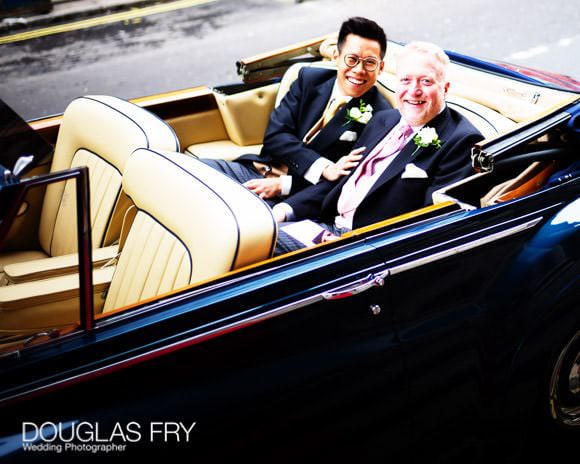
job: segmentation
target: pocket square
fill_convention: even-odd
[[[340,141],[353,142],[357,140],[357,133],[353,131],[346,131],[342,133],[339,139]]]
[[[402,179],[407,178],[416,178],[414,179],[423,178],[428,178],[428,176],[426,172],[422,169],[418,167],[413,163],[410,163],[405,166],[405,170],[401,176]]]

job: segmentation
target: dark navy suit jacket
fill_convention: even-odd
[[[329,100],[336,78],[336,71],[322,68],[304,67],[277,108],[272,112],[264,138],[264,144],[260,155],[245,155],[237,161],[258,161],[269,164],[282,163],[288,166],[288,174],[294,175],[292,193],[310,184],[302,178],[315,161],[322,156],[334,162],[351,151],[355,141],[344,141],[339,139],[346,130],[356,132],[358,137],[364,129],[364,124],[346,120],[346,111],[353,106],[359,106],[360,99],[373,107],[374,111],[392,108],[374,86],[359,98],[354,98],[336,114],[334,118],[323,128],[310,144],[305,144],[302,139],[320,118]]]
[[[459,113],[449,108],[446,108],[426,125],[435,129],[441,142],[439,150],[433,146],[421,148],[415,153],[416,146],[412,139],[405,146],[383,173],[356,210],[353,220],[353,228],[361,227],[431,204],[432,200],[431,196],[434,191],[446,185],[465,178],[472,173],[470,153],[470,147],[484,137],[473,125]],[[350,176],[346,176],[336,182],[321,181],[289,197],[286,201],[293,209],[297,220],[309,218],[332,224],[337,213],[337,203],[342,187]],[[367,155],[400,120],[400,113],[396,110],[387,110],[374,115],[354,147],[365,146]],[[409,162],[427,173],[427,178],[401,178]]]

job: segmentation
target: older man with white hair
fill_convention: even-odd
[[[352,152],[364,152],[364,157],[350,174],[336,182],[320,182],[292,196],[274,208],[277,222],[316,219],[327,232],[324,236],[339,235],[354,228],[365,226],[431,204],[433,191],[468,176],[471,172],[470,148],[483,138],[477,129],[459,113],[447,107],[445,100],[450,84],[447,78],[448,56],[436,45],[424,42],[412,42],[405,46],[397,58],[396,70],[397,82],[396,95],[397,109],[377,112],[368,124]],[[306,246],[285,233],[285,227],[281,227],[277,254]]]

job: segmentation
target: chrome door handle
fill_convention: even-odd
[[[324,300],[335,300],[349,297],[361,293],[374,287],[380,287],[384,285],[385,278],[389,275],[389,271],[388,269],[377,274],[372,273],[360,280],[323,293],[321,295]]]

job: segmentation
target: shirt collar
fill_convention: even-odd
[[[338,84],[338,80],[335,80],[332,91],[330,97],[330,101],[336,98],[343,97],[344,97],[349,101],[353,98],[345,95],[341,90]]]

